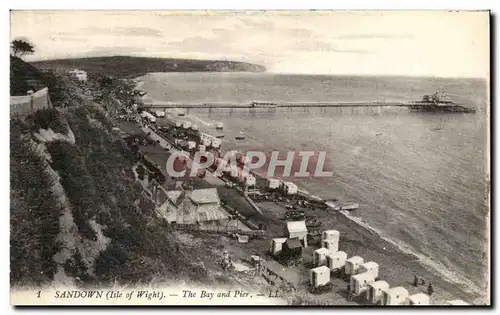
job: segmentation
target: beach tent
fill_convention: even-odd
[[[326,255],[326,264],[330,270],[335,271],[339,270],[344,267],[347,259],[347,255],[346,253],[342,251],[337,251],[339,252],[331,253],[331,252]]]
[[[310,270],[310,282],[311,286],[316,287],[322,286],[328,284],[330,281],[330,270],[328,267],[324,266],[320,266]]]
[[[386,281],[380,280],[379,281],[375,281],[375,282],[368,285],[368,288],[366,297],[368,301],[374,304],[378,303],[382,300],[383,296],[383,290],[387,290],[389,289],[389,285]]]
[[[350,276],[354,275],[358,273],[359,266],[364,263],[364,259],[362,257],[358,256],[354,256],[346,260],[345,269],[345,274],[349,276]]]

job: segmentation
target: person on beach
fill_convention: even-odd
[[[434,291],[433,287],[432,282],[429,282],[429,284],[427,288],[428,294],[430,296],[432,295]]]

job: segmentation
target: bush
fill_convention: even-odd
[[[52,129],[55,133],[67,134],[67,126],[65,122],[64,124],[63,118],[57,109],[51,108],[47,108],[49,109],[45,109],[37,110],[34,114],[34,124],[32,127],[32,131],[37,131],[40,129],[47,129],[45,130]]]

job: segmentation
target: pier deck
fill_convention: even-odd
[[[152,102],[150,103],[144,103],[144,107],[152,109],[185,108],[183,109],[230,109],[239,108],[246,109],[265,108],[269,109],[278,108],[309,108],[342,107],[406,107],[412,110],[427,111],[458,112],[467,113],[471,113],[475,112],[475,109],[466,107],[459,105],[440,105],[410,102],[292,102],[270,103],[261,104],[257,103],[238,104],[222,103],[199,103],[197,104],[161,102]]]

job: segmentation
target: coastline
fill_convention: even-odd
[[[391,287],[400,285],[406,287],[412,286],[413,275],[416,274],[434,283],[437,292],[432,296],[438,296],[439,291],[443,297],[442,302],[456,298],[460,298],[472,304],[479,299],[482,303],[490,303],[488,302],[482,302],[484,298],[488,299],[485,291],[485,296],[478,292],[470,292],[464,287],[469,285],[467,278],[461,283],[455,283],[453,278],[445,274],[441,273],[423,259],[415,254],[404,250],[402,245],[385,237],[367,224],[361,219],[356,217],[352,217],[347,213],[333,211],[332,216],[336,222],[335,229],[341,230],[341,234],[349,235],[346,241],[350,250],[346,251],[350,256],[359,255],[363,257],[379,257],[379,260],[372,259],[378,262],[385,261],[381,266],[382,271],[384,268],[383,264],[391,265],[387,270],[391,275],[391,270],[398,270],[390,280]],[[184,117],[168,117],[177,120],[190,120],[194,123],[203,122],[195,115],[186,113]],[[200,131],[213,132],[213,130],[203,130],[214,126],[210,123],[200,125]],[[314,198],[321,198],[300,188],[300,192]],[[223,144],[223,151],[237,149],[227,144]],[[253,173],[256,177],[265,178],[263,175]],[[391,258],[395,258],[396,262],[387,263]],[[142,82],[138,82],[136,86],[142,87]],[[171,110],[184,111],[178,109],[173,106]],[[232,137],[235,138],[233,133],[225,139]],[[343,242],[341,237],[341,247]],[[352,244],[358,244],[353,247]]]

